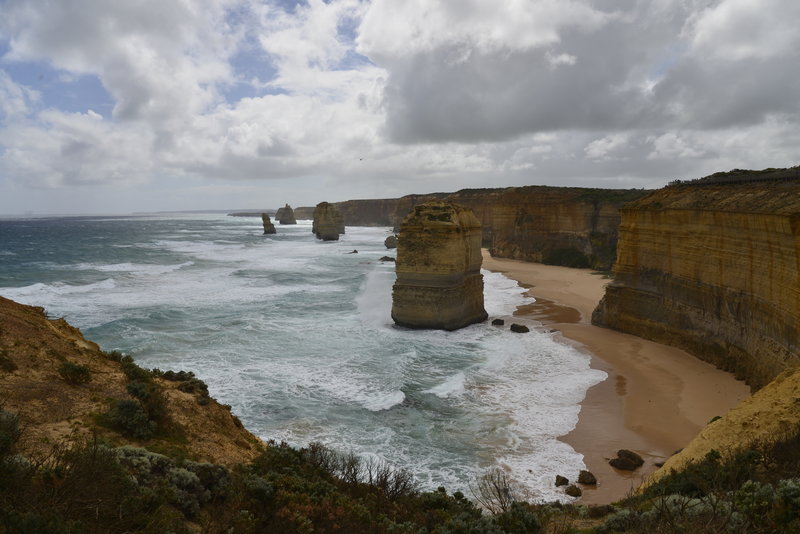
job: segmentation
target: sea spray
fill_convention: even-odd
[[[583,466],[581,456],[555,438],[574,427],[585,390],[605,375],[589,368],[589,358],[537,328],[522,336],[483,323],[454,332],[408,330],[394,326],[390,316],[394,264],[378,261],[386,252],[383,242],[390,229],[349,227],[338,243],[316,242],[307,221],[280,227],[278,233],[265,239],[260,221],[212,215],[172,216],[2,222],[0,232],[0,295],[47,308],[51,315],[64,316],[105,349],[131,353],[142,366],[195,371],[220,401],[231,405],[248,428],[264,438],[282,439],[300,447],[317,440],[343,451],[379,458],[411,469],[429,490],[441,485],[467,492],[470,481],[486,469],[502,464],[539,499],[560,497],[551,484],[556,473],[574,477]],[[517,307],[531,301],[513,280],[485,271],[485,306],[491,317],[510,316]]]

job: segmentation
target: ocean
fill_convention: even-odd
[[[589,358],[540,327],[521,335],[483,322],[454,332],[409,330],[395,326],[390,317],[394,264],[378,260],[394,253],[383,246],[390,228],[349,227],[338,243],[315,240],[308,220],[292,226],[276,225],[277,235],[262,236],[261,219],[209,214],[162,214],[149,216],[60,218],[0,220],[0,295],[22,303],[45,307],[51,317],[63,317],[103,348],[131,354],[141,367],[192,371],[208,384],[211,395],[231,407],[249,430],[261,437],[303,446],[315,441],[411,470],[424,489],[468,490],[485,470],[503,466],[532,500],[566,498],[553,486],[556,473],[574,479],[584,466],[581,455],[556,438],[574,429],[586,390],[606,375],[589,367]],[[517,307],[532,301],[516,283],[500,274],[484,271],[486,309],[490,317],[510,318]]]

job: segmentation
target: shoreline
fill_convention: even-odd
[[[584,493],[579,502],[586,504],[607,504],[623,498],[640,484],[643,479],[657,469],[656,462],[662,462],[677,450],[684,447],[714,416],[722,415],[750,394],[749,388],[730,374],[696,358],[682,350],[616,331],[591,325],[591,313],[603,295],[608,280],[588,269],[576,269],[492,257],[483,249],[483,268],[501,273],[518,282],[536,302],[517,309],[514,315],[535,321],[550,330],[557,330],[562,340],[588,355],[591,367],[607,372],[608,378],[589,388],[581,405],[578,423],[572,431],[559,438],[583,455],[586,466],[598,479],[597,486],[580,486]],[[618,449],[630,449],[640,454],[646,464],[632,473],[611,468],[607,460],[615,456]]]

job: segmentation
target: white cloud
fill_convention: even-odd
[[[566,28],[594,29],[604,24],[612,15],[595,9],[590,2],[575,0],[547,0],[498,2],[494,0],[411,0],[400,2],[393,0],[374,0],[364,17],[358,41],[359,51],[382,63],[398,56],[404,57],[418,53],[429,52],[441,47],[455,47],[486,54],[502,51],[518,51],[555,44],[560,41],[559,31]]]
[[[689,20],[686,31],[690,37],[694,52],[705,57],[733,61],[753,59],[765,59],[787,54],[796,57],[800,48],[800,32],[797,25],[800,18],[800,3],[795,0],[724,0],[701,11]]]
[[[697,139],[688,139],[687,136],[674,132],[669,132],[658,136],[654,136],[647,139],[653,146],[653,150],[648,156],[649,159],[672,159],[695,158],[703,155],[704,151],[701,147]]]
[[[584,151],[587,156],[592,159],[603,159],[611,157],[614,152],[623,147],[628,143],[628,134],[616,133],[594,140],[585,147]]]
[[[498,2],[494,0],[308,0],[288,9],[271,0],[226,0],[111,2],[96,0],[33,1],[4,0],[0,34],[9,48],[3,64],[25,65],[38,60],[53,66],[60,84],[77,88],[86,77],[97,77],[114,101],[114,113],[104,118],[93,101],[70,113],[34,82],[27,87],[0,69],[0,182],[49,187],[143,184],[153,188],[193,180],[193,193],[218,192],[236,180],[264,180],[230,187],[249,201],[256,183],[281,184],[285,191],[335,199],[535,183],[640,187],[735,167],[790,165],[799,145],[800,76],[796,73],[798,38],[790,23],[800,15],[796,2],[723,0],[710,6],[695,0],[535,0]],[[259,60],[251,70],[237,70],[250,54]]]
[[[33,107],[38,101],[40,97],[38,92],[29,88],[16,83],[11,79],[5,71],[0,70],[0,119],[6,122],[19,119],[27,115],[33,111]]]

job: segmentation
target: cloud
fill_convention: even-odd
[[[138,2],[109,2],[102,0],[74,0],[59,2],[29,2],[25,0],[9,0],[4,3],[0,31],[9,38],[12,47],[6,59],[20,61],[43,60],[55,67],[71,73],[97,75],[115,100],[114,117],[119,120],[144,120],[154,123],[170,123],[202,111],[220,100],[214,85],[232,77],[227,61],[235,48],[236,36],[227,25],[224,9],[233,2],[202,0],[191,2],[164,2],[160,0],[145,0]]]
[[[218,191],[235,180],[248,181],[230,189],[251,192],[255,182],[316,196],[363,197],[476,187],[530,184],[654,187],[676,177],[687,178],[733,167],[795,165],[800,97],[800,76],[796,72],[800,40],[793,24],[800,14],[800,4],[789,0],[720,0],[710,4],[696,0],[536,0],[505,2],[490,0],[263,0],[198,0],[193,2],[73,0],[59,2],[4,0],[0,38],[0,181],[41,188],[101,185],[168,188],[168,184],[192,182],[193,192]],[[68,107],[52,95],[53,87],[77,92],[92,85],[105,99],[102,103],[77,94]],[[25,73],[42,65],[59,85],[48,85]]]
[[[38,92],[22,85],[15,83],[11,77],[4,71],[0,69],[0,120],[7,122],[17,120],[29,114],[33,111],[35,105],[39,100],[40,96]]]
[[[697,2],[559,2],[537,1],[515,3],[503,9],[490,0],[457,3],[441,1],[425,3],[426,9],[412,3],[374,1],[362,24],[359,49],[390,73],[385,93],[388,136],[400,143],[504,141],[529,133],[576,129],[628,130],[671,127],[710,128],[759,124],[773,114],[797,114],[800,78],[796,73],[800,37],[794,25],[800,4],[786,0],[770,0],[765,8],[760,1],[723,0],[710,9],[696,9]]]

